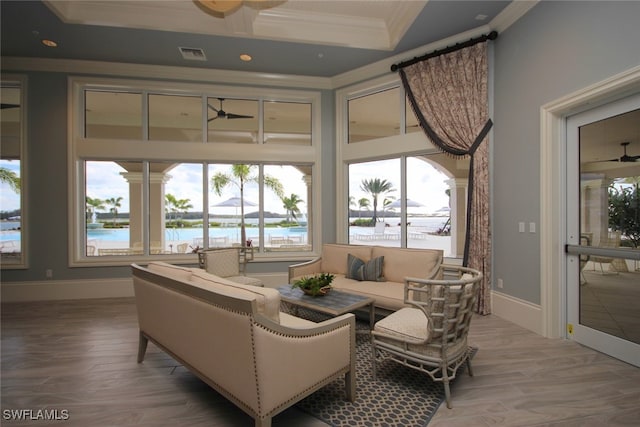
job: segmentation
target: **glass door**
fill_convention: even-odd
[[[567,336],[585,345],[640,367],[640,94],[569,117],[567,124],[567,308]]]

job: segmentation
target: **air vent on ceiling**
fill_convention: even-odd
[[[189,60],[206,61],[206,57],[204,52],[201,48],[197,48],[179,47],[179,51],[181,52],[183,59]]]

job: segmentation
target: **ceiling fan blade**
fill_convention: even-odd
[[[206,121],[210,122],[217,119],[219,117],[217,116],[210,118]]]
[[[2,108],[0,109],[16,108],[21,107],[19,106],[21,105],[17,104],[1,103],[0,107]]]
[[[208,108],[216,112],[219,112],[219,110],[207,103]]]
[[[247,115],[243,115],[230,113],[226,113],[226,118],[229,119],[238,119],[249,118],[253,118],[254,116]]]

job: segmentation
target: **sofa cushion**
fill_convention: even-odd
[[[257,286],[260,287],[264,286],[263,282],[259,279],[247,276],[239,275],[241,276],[234,276],[226,277],[225,279],[242,284],[247,285]]]
[[[163,262],[159,261],[153,261],[148,264],[147,268],[152,272],[166,276],[176,280],[189,281],[192,275],[192,270],[189,268],[178,266]]]
[[[191,278],[191,282],[201,285],[210,286],[213,291],[222,286],[228,287],[253,294],[257,304],[257,308],[258,312],[275,322],[279,323],[280,303],[280,294],[276,289],[242,284],[213,275],[199,269],[194,269]]]
[[[385,277],[383,275],[383,269],[384,257],[373,258],[366,262],[357,257],[352,254],[348,254],[347,263],[347,268],[346,277],[350,279],[371,281],[385,281]]]
[[[373,246],[371,257],[384,256],[384,263],[383,274],[387,281],[396,282],[404,282],[404,277],[426,278],[430,278],[436,273],[442,261],[443,251],[438,249],[429,250],[423,249],[408,249],[393,247]]]
[[[341,275],[337,275],[332,282],[332,287],[337,290],[357,294],[375,299],[375,306],[386,310],[393,311],[397,310],[406,306],[404,302],[403,294],[404,290],[404,283],[394,282],[390,282],[360,281],[349,279]]]
[[[371,247],[369,246],[348,245],[332,244],[323,244],[322,260],[322,264],[321,268],[322,272],[338,274],[346,274],[347,270],[347,263],[348,255],[352,254],[366,262],[371,259]]]
[[[219,249],[221,250],[205,251],[205,267],[207,272],[222,277],[239,276],[239,255],[237,249]]]

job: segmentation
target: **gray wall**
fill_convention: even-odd
[[[2,270],[2,282],[24,282],[45,280],[46,269],[53,269],[54,280],[69,280],[103,278],[121,278],[130,276],[130,266],[110,267],[85,267],[69,268],[68,263],[69,244],[68,240],[67,145],[67,75],[60,73],[32,72],[21,73],[17,70],[14,74],[26,74],[28,92],[28,154],[28,167],[26,173],[28,184],[27,202],[28,210],[28,256],[29,268],[25,270]],[[322,165],[323,189],[322,200],[324,241],[335,241],[335,154],[334,93],[325,89],[322,93]],[[252,263],[247,271],[264,273],[287,272],[289,262]]]
[[[494,280],[503,279],[504,287],[501,292],[536,304],[540,303],[540,107],[549,102],[636,66],[640,65],[640,2],[578,2],[544,1],[539,3],[516,23],[501,34],[494,44],[494,82],[493,193]],[[527,224],[526,233],[518,233],[518,224],[521,220]],[[534,235],[528,232],[528,222],[535,222],[537,231]]]

